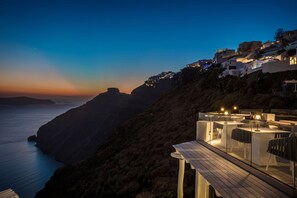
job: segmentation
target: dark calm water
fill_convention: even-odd
[[[77,105],[63,104],[58,104],[56,105],[48,105],[28,106],[16,107],[0,106],[0,191],[8,188],[12,188],[19,194],[21,198],[31,198],[35,196],[36,192],[43,188],[45,184],[57,168],[62,166],[63,164],[57,162],[37,149],[34,145],[34,143],[27,143],[27,137],[33,134],[35,134],[40,126],[46,123],[58,115]]]

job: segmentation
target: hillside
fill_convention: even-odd
[[[75,164],[95,153],[95,152],[100,145],[104,144],[113,133],[117,125],[137,114],[141,112],[151,104],[162,94],[173,87],[171,78],[160,78],[164,75],[158,75],[154,78],[160,79],[153,83],[153,86],[148,86],[145,84],[135,89],[131,95],[122,93],[121,94],[117,88],[109,88],[107,92],[100,94],[90,101],[79,107],[72,109],[65,113],[57,117],[48,123],[40,127],[37,133],[37,146],[45,153],[53,156],[58,160],[68,164]]]
[[[32,98],[23,96],[21,97],[6,97],[0,98],[0,105],[9,105],[16,106],[29,105],[46,104],[46,105],[51,104],[55,104],[54,102],[48,99],[40,99]]]
[[[74,166],[67,166],[56,171],[53,177],[47,183],[44,189],[37,193],[36,198],[58,197],[80,197],[84,198],[91,197],[175,197],[177,179],[178,161],[170,157],[170,153],[174,150],[171,145],[195,139],[195,124],[198,112],[202,111],[217,110],[222,104],[226,107],[236,104],[241,108],[262,108],[266,111],[272,108],[297,108],[297,101],[295,96],[281,97],[279,94],[283,80],[292,79],[297,79],[297,71],[270,74],[254,73],[243,78],[234,77],[218,78],[219,68],[212,68],[204,73],[200,73],[195,77],[181,74],[182,78],[188,78],[181,85],[163,96],[152,105],[149,109],[119,126],[116,133],[105,145],[100,147],[95,155],[79,164]],[[185,192],[185,197],[194,196],[194,172],[187,164],[184,188]]]

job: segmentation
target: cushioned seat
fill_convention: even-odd
[[[267,152],[268,152],[279,157],[292,161],[296,161],[297,157],[296,154],[297,154],[296,150],[297,144],[296,146],[297,138],[297,137],[292,135],[290,137],[286,137],[273,139],[269,141]]]
[[[247,156],[247,150],[249,150],[249,157],[248,159],[252,158],[251,157],[250,147],[252,139],[252,133],[248,131],[237,128],[233,129],[232,132],[231,137],[232,139],[244,144],[244,158],[248,157]],[[234,148],[231,148],[231,152],[233,149]],[[249,145],[246,145],[247,144]]]
[[[292,173],[292,177],[293,183],[295,180],[295,163],[297,158],[296,154],[297,155],[296,149],[297,147],[296,142],[297,144],[297,138],[294,133],[291,133],[289,137],[278,138],[270,140],[268,146],[267,152],[271,154],[270,155],[268,163],[266,167],[266,171],[267,171],[270,163],[271,155],[274,155],[284,159],[286,159],[290,161],[290,164]]]
[[[251,143],[251,132],[246,131],[238,128],[232,130],[231,138],[237,141],[244,143]]]

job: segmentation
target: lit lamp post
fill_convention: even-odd
[[[222,108],[221,106],[220,111],[222,114],[225,110],[225,108],[223,107]]]
[[[233,106],[233,110],[234,114],[237,113],[238,107],[237,106]]]
[[[257,127],[255,131],[260,131],[259,128],[259,120],[261,119],[261,115],[257,114],[254,116],[254,117],[257,123],[256,122],[256,127]]]
[[[224,114],[226,116],[228,116],[229,112],[227,111],[225,111]],[[225,117],[225,124],[227,124],[227,117]]]

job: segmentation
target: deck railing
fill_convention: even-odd
[[[296,179],[297,171],[295,171],[296,167],[297,155],[296,149],[297,145],[296,122],[287,120],[275,121],[275,116],[272,114],[261,114],[261,119],[256,120],[248,119],[251,116],[244,114],[239,114],[225,115],[217,113],[199,113],[199,121],[197,121],[196,139],[202,140],[253,167],[260,170],[274,178],[294,188],[297,188]]]

